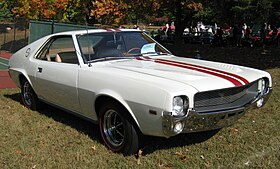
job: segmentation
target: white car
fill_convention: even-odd
[[[258,108],[263,106],[268,99],[272,90],[272,80],[270,74],[264,71],[234,65],[174,56],[166,49],[143,32],[135,30],[114,29],[97,29],[91,30],[66,32],[54,34],[44,37],[30,44],[17,52],[11,57],[9,65],[9,72],[12,79],[21,89],[23,104],[33,110],[39,109],[40,102],[45,102],[68,111],[91,121],[98,123],[104,144],[111,150],[127,155],[137,153],[140,134],[170,138],[181,133],[198,132],[219,129],[231,125],[242,116],[247,108],[252,107]]]

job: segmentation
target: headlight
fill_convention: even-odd
[[[186,115],[188,107],[188,101],[187,97],[177,96],[173,98],[173,106],[172,115],[177,116],[182,116]]]
[[[268,82],[264,79],[260,79],[258,83],[258,89],[261,94],[262,95],[263,95],[267,92],[268,88]]]

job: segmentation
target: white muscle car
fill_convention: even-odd
[[[177,57],[173,55],[166,49],[143,32],[135,30],[114,29],[97,29],[91,30],[66,32],[54,34],[44,37],[32,43],[15,53],[10,59],[9,72],[12,79],[21,89],[22,100],[25,106],[33,110],[37,109],[41,101],[45,102],[68,111],[92,121],[98,123],[103,141],[110,150],[128,155],[138,152],[139,138],[140,134],[164,137],[170,137],[182,133],[206,131],[222,128],[232,124],[244,115],[245,110],[250,107],[262,107],[267,101],[272,90],[272,80],[270,74],[264,71],[228,64],[200,60],[196,59]]]

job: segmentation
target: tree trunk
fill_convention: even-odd
[[[182,23],[183,25],[182,20],[182,9],[181,0],[176,0],[175,5],[175,29],[176,27],[175,32],[175,45],[178,46],[176,45],[181,45],[183,41],[182,38],[183,33],[184,29]]]
[[[175,42],[174,42],[176,46],[179,45],[181,45],[183,42],[183,33],[186,27],[189,26],[190,26],[191,20],[192,22],[192,18],[194,15],[194,11],[188,10],[184,17],[183,18],[182,9],[183,7],[181,1],[183,0],[176,0],[175,5],[176,10],[175,17]]]

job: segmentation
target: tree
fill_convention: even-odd
[[[269,20],[272,9],[272,1],[270,0],[239,0],[239,1],[232,4],[231,11],[233,11],[234,16],[233,17],[236,21],[243,22],[255,22],[259,23],[268,22]],[[254,15],[251,14],[254,13]]]
[[[13,13],[12,15],[11,10],[13,6],[17,1],[18,0],[14,0],[6,1],[8,0],[3,0],[1,1],[0,2],[0,17],[4,17],[9,18],[13,17]]]
[[[106,24],[120,23],[122,18],[124,17],[128,7],[126,3],[121,0],[94,0],[96,1],[92,1],[92,9],[90,15],[91,16],[100,21],[101,23]]]
[[[63,21],[70,21],[72,22],[84,24],[84,23],[89,22],[90,9],[91,5],[91,1],[79,0],[68,0],[67,6],[64,12],[62,13],[63,15],[62,17]]]
[[[63,14],[66,9],[68,2],[68,0],[18,0],[18,2],[12,10],[13,13],[18,17],[22,17],[30,19],[53,19],[62,20],[63,18]]]
[[[158,13],[161,6],[162,1],[156,0],[136,0],[132,1],[130,0],[126,0],[126,3],[128,7],[126,19],[131,22],[131,21],[133,22],[137,21],[148,22],[152,21],[154,18],[158,16]]]
[[[176,1],[169,0],[171,1],[167,0],[169,1],[165,1],[165,3],[161,3],[161,9],[164,9],[169,11],[172,13],[173,13],[175,20],[175,28],[176,26],[175,35],[175,44],[181,44],[182,40],[182,36],[183,32],[187,25],[189,27],[194,19],[195,14],[196,14],[203,9],[202,3],[199,3],[202,1],[186,0],[174,0]]]

